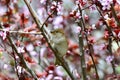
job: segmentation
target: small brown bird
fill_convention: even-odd
[[[63,29],[56,29],[50,32],[50,43],[54,50],[55,48],[58,52],[58,56],[62,57],[66,54],[68,47],[67,39],[66,39]]]

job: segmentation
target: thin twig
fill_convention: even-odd
[[[84,47],[83,49],[84,45],[83,42],[83,38],[81,34],[79,34],[78,38],[79,36],[79,41],[80,53],[80,58],[82,71],[83,80],[87,80],[86,67],[85,60],[84,56],[85,58],[84,53]]]
[[[110,56],[113,56],[112,49],[112,36],[109,36],[108,43],[109,41],[108,45],[108,49]],[[114,58],[111,62],[111,64],[113,69],[113,73],[116,75],[115,63]]]
[[[86,7],[81,9],[82,10],[84,10],[92,6],[94,4],[92,4]]]
[[[95,63],[94,58],[92,54],[93,52],[94,54],[93,46],[92,45],[88,43],[88,47],[90,52],[89,53],[91,57],[95,70],[96,74],[96,79],[100,80],[99,79],[99,77],[96,64]]]
[[[14,61],[16,72],[16,73],[19,79],[19,75],[17,67],[17,62],[16,57],[14,52],[13,50],[13,55]]]
[[[15,33],[20,34],[30,34],[33,35],[31,34],[37,35],[41,35],[43,33],[39,32],[30,32],[18,31],[9,30],[9,31],[4,29],[0,29],[0,31],[4,31],[12,34],[17,34]]]
[[[87,80],[86,68],[85,59],[84,47],[83,38],[84,35],[82,33],[85,29],[83,22],[84,22],[83,19],[84,18],[81,18],[81,22],[78,24],[82,24],[80,25],[82,30],[78,37],[79,37],[79,41],[80,53],[80,58],[82,71],[83,80]],[[80,12],[80,16],[82,16],[82,11],[80,6],[79,5],[78,3],[78,7]]]

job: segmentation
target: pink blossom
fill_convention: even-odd
[[[58,13],[56,14],[61,15],[62,15],[62,12],[63,8],[61,4],[62,3],[58,3],[57,8]]]
[[[86,14],[85,13],[84,18],[87,22],[89,20],[89,16]]]
[[[77,4],[79,4],[79,1],[77,0],[76,3]]]
[[[17,66],[17,69],[20,74],[22,71],[22,67],[21,66]]]
[[[107,38],[109,37],[109,35],[108,31],[105,31],[104,33],[104,37]]]
[[[59,76],[55,76],[54,79],[55,80],[63,80],[63,78]]]
[[[62,28],[64,26],[61,25],[63,21],[63,17],[61,16],[57,16],[59,17],[54,18],[53,22],[54,28]]]
[[[92,43],[96,42],[95,38],[91,36],[88,38],[88,39],[90,43]]]
[[[63,21],[63,17],[61,16],[59,16],[55,18],[53,22],[54,25],[57,25],[62,23]]]
[[[7,35],[6,31],[1,31],[0,33],[0,37],[1,36],[3,40],[5,40]]]
[[[80,13],[81,12],[77,12],[76,14],[76,18],[81,18]]]
[[[26,50],[30,52],[33,51],[34,47],[32,44],[30,44],[26,46]]]
[[[4,28],[6,29],[2,29],[4,30],[0,32],[0,36],[4,39],[2,40],[5,40],[7,36],[7,30],[8,32],[10,28]]]
[[[7,11],[6,7],[0,6],[0,16],[3,16],[6,12]]]
[[[91,27],[93,28],[91,29],[96,29],[96,25],[94,24],[93,23]]]
[[[9,65],[8,67],[8,64],[4,64],[4,69],[8,69]]]
[[[18,52],[19,53],[24,53],[25,52],[24,47],[19,47],[17,48]]]
[[[101,4],[103,6],[102,9],[105,10],[110,10],[111,6],[111,5],[113,2],[113,0],[98,0]]]
[[[119,5],[120,5],[120,0],[116,0]]]
[[[110,18],[109,17],[107,13],[104,17],[106,20]]]
[[[53,9],[51,10],[56,9],[57,10],[57,14],[60,15],[62,15],[62,12],[63,8],[61,4],[61,2],[56,3],[54,0],[52,3],[51,9]]]
[[[49,74],[46,78],[45,80],[52,80],[53,76],[53,74]]]
[[[82,27],[78,26],[75,32],[78,33],[80,33],[81,29],[81,28]]]
[[[95,5],[93,5],[89,7],[90,11],[96,10],[96,9]]]
[[[106,59],[107,63],[109,63],[109,64],[113,61],[114,57],[115,56],[108,56]]]
[[[44,4],[46,1],[47,0],[40,0],[40,3]]]

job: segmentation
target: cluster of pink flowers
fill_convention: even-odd
[[[111,6],[111,5],[113,2],[113,0],[98,0],[101,4],[102,5],[102,9],[105,10],[110,10]]]

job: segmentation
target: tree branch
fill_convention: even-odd
[[[4,29],[0,29],[0,31],[5,31],[12,34],[29,34],[33,35],[31,34],[37,35],[41,35],[43,33],[39,32],[29,32],[19,31],[9,30],[9,31]]]
[[[84,45],[83,40],[83,36],[85,36],[81,33],[83,32],[84,32],[85,28],[84,22],[82,16],[82,11],[80,5],[78,3],[78,8],[80,12],[80,16],[81,16],[80,22],[77,23],[81,25],[78,26],[81,26],[81,30],[82,28],[81,32],[80,31],[78,38],[79,36],[79,40],[80,54],[80,58],[82,71],[83,80],[87,80],[86,68],[85,59]]]

